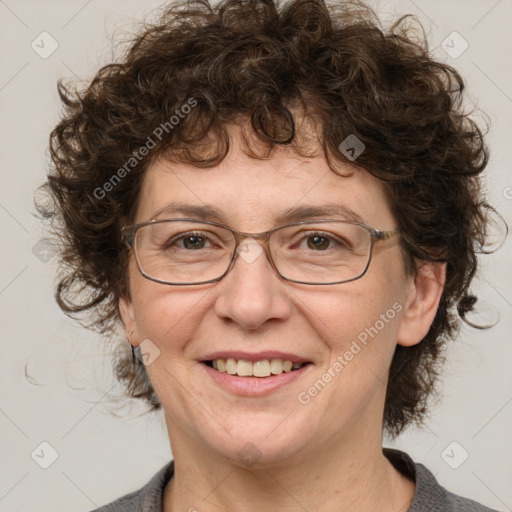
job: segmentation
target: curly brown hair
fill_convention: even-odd
[[[440,305],[428,334],[414,347],[397,346],[391,365],[384,414],[384,426],[392,436],[424,417],[427,397],[433,392],[445,343],[456,336],[461,320],[474,306],[475,300],[468,290],[477,268],[477,255],[486,242],[489,206],[484,202],[479,175],[489,161],[481,130],[462,107],[463,79],[455,69],[431,57],[425,37],[414,18],[405,16],[385,30],[372,10],[361,2],[338,2],[334,7],[321,0],[295,0],[282,5],[273,0],[226,0],[212,7],[207,0],[200,0],[168,5],[155,24],[145,24],[118,61],[102,67],[91,82],[78,89],[58,83],[58,91],[64,106],[63,117],[50,136],[51,171],[43,188],[47,200],[36,202],[40,216],[51,220],[60,243],[60,269],[55,298],[64,312],[89,327],[110,336],[120,324],[119,299],[130,294],[127,279],[128,251],[120,237],[121,226],[133,220],[141,182],[149,163],[160,157],[208,168],[220,163],[231,146],[225,123],[241,118],[249,120],[254,134],[269,152],[257,158],[268,158],[276,147],[286,145],[301,153],[296,105],[318,128],[318,141],[330,165],[348,161],[338,145],[351,133],[367,147],[356,163],[384,182],[401,237],[401,244],[408,272],[415,273],[418,260],[447,262],[447,277]],[[130,396],[145,400],[153,411],[161,407],[142,363],[121,352],[114,357],[115,374]],[[185,117],[179,113],[194,99]],[[170,118],[180,116],[177,125]]]

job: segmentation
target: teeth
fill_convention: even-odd
[[[270,363],[270,369],[272,374],[279,374],[283,372],[283,361],[279,359],[272,359]]]
[[[252,363],[248,361],[243,360],[239,360],[238,362],[237,369],[237,375],[242,376],[251,376],[253,372]]]
[[[238,362],[233,359],[229,358],[226,362],[225,367],[226,372],[233,375],[237,374],[237,370]]]
[[[284,361],[283,362],[283,371],[288,372],[292,370],[292,366],[293,366],[292,362],[288,360]]]
[[[236,360],[231,357],[226,360],[222,359],[217,359],[212,361],[213,368],[221,372],[225,372],[232,375],[244,376],[265,377],[276,375],[298,369],[302,367],[304,363],[298,363],[294,364],[289,360],[285,360],[277,359],[256,361],[255,363],[245,360]]]
[[[270,364],[268,360],[264,360],[262,361],[258,361],[253,363],[252,366],[252,375],[258,377],[267,377],[271,375],[271,369]]]

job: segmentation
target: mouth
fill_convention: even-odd
[[[300,361],[295,362],[291,360],[275,358],[271,359],[264,359],[255,361],[251,361],[243,359],[227,358],[217,358],[200,362],[220,373],[224,373],[229,375],[241,377],[248,377],[267,378],[278,375],[295,372],[312,363],[307,361]]]
[[[204,358],[198,361],[205,372],[217,386],[232,395],[248,397],[262,397],[272,394],[282,388],[286,389],[294,382],[300,381],[315,366],[314,362],[291,352],[285,352],[269,350],[256,353],[241,351],[222,351],[205,354]]]

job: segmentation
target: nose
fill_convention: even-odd
[[[261,244],[250,238],[243,241],[238,248],[233,264],[228,273],[218,284],[218,294],[215,305],[216,314],[221,318],[232,320],[245,329],[254,330],[262,326],[269,320],[284,320],[290,316],[291,307],[282,278],[273,269]]]

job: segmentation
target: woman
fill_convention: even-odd
[[[56,296],[66,313],[90,312],[91,326],[110,334],[120,322],[135,353],[131,362],[121,355],[115,370],[131,396],[147,401],[154,409],[163,408],[174,459],[142,489],[97,510],[113,511],[314,510],[358,511],[491,510],[441,488],[430,471],[401,451],[382,449],[382,429],[394,436],[422,418],[437,374],[441,351],[475,301],[467,292],[477,267],[476,254],[485,244],[488,208],[480,195],[479,177],[488,160],[480,129],[459,109],[463,82],[456,70],[431,58],[425,46],[409,38],[406,17],[385,34],[364,4],[331,5],[301,0],[279,6],[269,0],[227,1],[214,8],[205,2],[170,6],[158,23],[138,34],[122,62],[103,67],[89,86],[77,96],[60,85],[67,113],[51,135],[51,151],[54,167],[46,187],[54,204],[40,210],[54,218],[62,238],[65,269]]]

